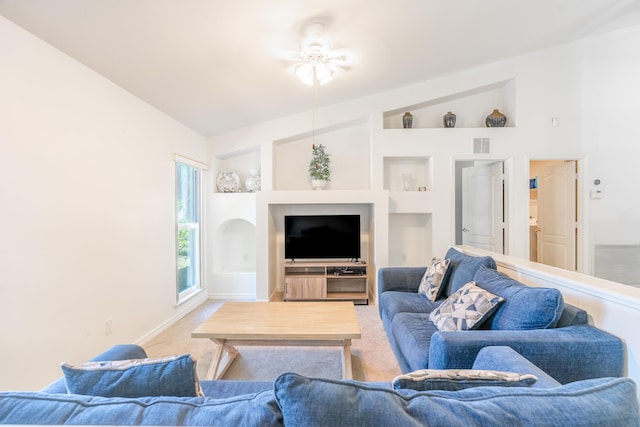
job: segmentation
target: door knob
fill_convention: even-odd
[[[469,232],[469,230],[465,228],[464,229],[463,227],[462,232]]]

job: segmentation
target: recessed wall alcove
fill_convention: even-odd
[[[486,128],[485,119],[494,109],[498,109],[508,117],[507,127],[516,127],[516,89],[515,78],[502,81],[466,90],[429,100],[383,112],[383,129],[403,129],[402,115],[406,112],[410,112],[413,116],[413,128],[443,128],[443,115],[450,111],[457,115],[455,128]]]
[[[255,272],[256,266],[256,229],[255,225],[243,219],[233,219],[225,222],[220,225],[216,233],[218,245],[224,250],[216,251],[216,261],[214,264],[216,271],[225,272]]]
[[[367,117],[316,129],[316,143],[324,145],[331,161],[331,180],[328,185],[330,190],[370,190],[370,125]],[[274,190],[285,191],[311,189],[308,171],[313,141],[313,132],[309,131],[274,141],[273,148],[273,170]]]
[[[432,226],[432,214],[428,213],[390,213],[389,218],[389,265],[395,267],[418,266],[428,265],[433,256],[432,249],[433,245]]]
[[[257,243],[256,300],[272,300],[282,288],[284,281],[284,216],[291,214],[299,215],[312,214],[359,214],[361,218],[361,260],[366,261],[369,271],[373,273],[377,264],[383,265],[387,264],[388,206],[388,191],[315,191],[289,191],[261,192],[257,194]],[[371,274],[368,285],[371,300],[375,300],[375,274]]]
[[[216,289],[216,297],[234,299],[254,299],[255,295],[256,261],[256,228],[254,224],[244,219],[236,218],[227,220],[219,224],[212,234],[216,249],[213,253],[212,271],[210,277],[210,281]]]

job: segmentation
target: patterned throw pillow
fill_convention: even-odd
[[[442,370],[434,370],[425,369],[415,371],[395,377],[392,381],[392,385],[394,390],[405,389],[420,391],[439,390],[456,391],[471,387],[492,386],[515,387],[528,387],[534,384],[537,380],[536,375],[489,370],[460,369]]]
[[[435,302],[442,288],[442,284],[445,282],[445,278],[450,262],[449,258],[444,260],[433,258],[431,265],[426,270],[421,280],[418,292],[426,295],[430,301]]]
[[[498,306],[505,299],[489,292],[479,287],[473,281],[468,283],[451,295],[436,309],[431,312],[429,318],[437,327],[441,331],[459,331],[470,330],[478,327]]]
[[[175,396],[180,397],[194,397],[203,395],[196,371],[196,361],[188,354],[178,356],[173,356],[154,359],[150,358],[113,361],[88,362],[80,365],[72,365],[65,363],[61,365],[66,383],[68,393],[75,394],[109,397]]]

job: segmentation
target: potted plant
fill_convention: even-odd
[[[323,189],[330,180],[330,157],[325,151],[325,147],[321,144],[318,145],[312,144],[312,158],[309,164],[309,174],[311,179],[312,185],[315,189]]]

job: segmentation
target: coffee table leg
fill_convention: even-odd
[[[224,339],[210,339],[216,345],[216,349],[213,355],[212,361],[206,376],[208,380],[220,379],[228,369],[238,353],[238,350],[234,347],[226,344]]]
[[[352,379],[353,377],[352,368],[351,339],[345,339],[342,349],[342,361],[343,379]]]

